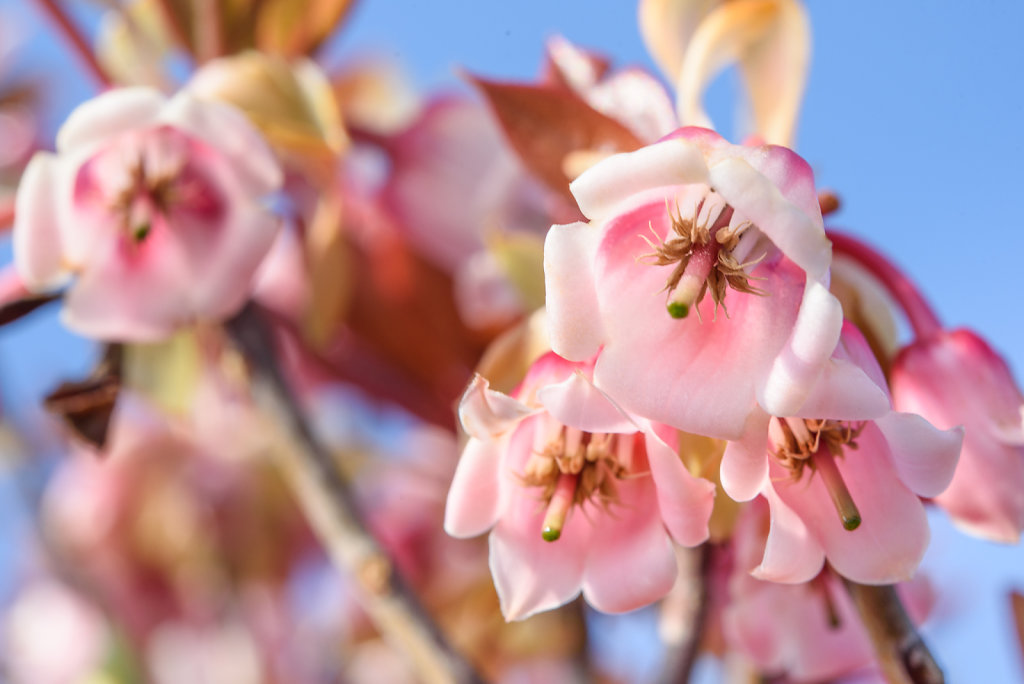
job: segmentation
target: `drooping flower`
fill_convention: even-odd
[[[723,488],[734,499],[744,502],[760,494],[767,499],[771,513],[771,529],[760,565],[752,571],[756,578],[788,583],[803,583],[818,575],[826,558],[837,573],[861,584],[885,584],[910,578],[918,566],[930,540],[927,519],[920,497],[934,497],[945,489],[953,477],[963,436],[962,429],[940,431],[918,415],[893,411],[883,375],[863,336],[851,325],[845,324],[840,345],[803,410],[797,416],[775,417],[759,411],[751,418],[745,438],[730,443],[723,458],[721,476]]]
[[[247,298],[254,273],[273,242],[279,224],[262,202],[281,185],[281,172],[268,147],[241,114],[224,105],[196,100],[186,91],[169,100],[155,90],[136,88],[110,91],[77,108],[58,133],[56,154],[38,153],[27,168],[18,193],[14,239],[15,263],[27,287],[37,292],[52,289],[77,276],[66,294],[62,320],[71,328],[85,335],[105,340],[144,341],[166,338],[177,328],[198,320],[216,320],[233,314]]]
[[[724,635],[729,648],[739,652],[762,672],[769,675],[784,675],[793,682],[813,682],[830,681],[872,665],[876,659],[870,640],[851,598],[840,577],[827,567],[806,583],[792,585],[763,581],[751,576],[749,571],[759,564],[764,552],[768,518],[767,506],[759,498],[746,508],[737,525],[731,544],[731,569],[722,617]],[[898,586],[899,592],[913,620],[920,623],[927,615],[935,598],[926,577],[920,575]]]
[[[930,337],[917,340],[900,351],[894,362],[891,378],[894,403],[898,409],[918,413],[940,427],[964,426],[965,434],[959,466],[949,487],[935,498],[935,502],[949,513],[956,524],[972,534],[996,541],[1017,543],[1024,528],[1024,398],[1005,361],[978,335],[966,329],[943,330]]]
[[[649,424],[629,418],[589,382],[590,364],[571,363],[551,353],[537,361],[512,397],[490,390],[487,381],[479,376],[471,383],[460,404],[460,419],[471,438],[463,453],[448,498],[445,526],[450,535],[466,537],[490,531],[490,565],[505,617],[513,621],[564,604],[581,592],[589,603],[603,612],[621,612],[638,608],[662,597],[675,583],[676,567],[671,540],[690,547],[706,540],[714,486],[687,473],[678,455]]]
[[[630,411],[689,432],[724,438],[737,438],[756,402],[777,416],[797,413],[837,342],[841,325],[841,306],[826,288],[831,250],[824,233],[811,170],[801,158],[786,148],[736,146],[705,129],[685,128],[668,139],[633,152],[611,156],[581,175],[570,187],[589,222],[552,227],[545,245],[547,305],[554,351],[569,359],[584,360],[601,350],[595,370],[595,383]]]

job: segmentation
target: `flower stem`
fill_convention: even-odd
[[[917,338],[922,339],[928,338],[941,330],[942,326],[934,310],[909,278],[890,261],[865,243],[851,236],[829,229],[827,234],[832,243],[835,252],[851,258],[867,270],[879,280],[903,310]]]
[[[227,330],[249,362],[253,375],[253,392],[258,405],[269,415],[278,416],[294,448],[277,450],[282,467],[295,489],[298,500],[336,566],[354,579],[364,608],[385,639],[404,652],[414,666],[422,682],[437,683],[480,681],[470,667],[453,651],[407,588],[395,574],[390,560],[362,523],[347,486],[338,473],[330,453],[316,438],[288,387],[277,363],[270,332],[256,307],[250,304],[226,324]]]
[[[893,585],[871,586],[846,581],[846,585],[872,641],[883,675],[890,684],[942,684],[945,680],[942,672],[928,648],[924,643],[902,605]]]
[[[683,550],[683,554],[677,554],[677,559],[682,563],[681,580],[673,591],[677,592],[682,585],[686,587],[686,597],[682,600],[672,600],[671,607],[685,614],[679,617],[683,628],[676,637],[668,637],[666,662],[657,680],[661,684],[685,684],[690,681],[693,669],[700,653],[709,619],[711,600],[709,589],[709,579],[713,571],[713,555],[716,548],[708,541],[697,548]]]
[[[111,88],[114,82],[99,63],[88,41],[66,13],[57,0],[36,0],[38,6],[54,23],[66,41],[82,61],[86,68],[103,88]]]

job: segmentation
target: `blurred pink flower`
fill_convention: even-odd
[[[757,402],[774,415],[795,415],[839,339],[841,306],[826,288],[831,251],[823,230],[812,173],[806,162],[786,148],[734,146],[706,129],[684,128],[667,139],[634,152],[614,155],[590,168],[570,186],[589,223],[553,226],[545,244],[546,291],[553,350],[567,358],[582,361],[601,351],[594,371],[595,383],[631,412],[687,431],[722,438],[736,439]]]
[[[868,345],[853,325],[845,324],[841,343],[799,416],[775,417],[759,412],[751,418],[745,438],[729,443],[723,458],[721,474],[722,487],[734,499],[745,502],[760,493],[767,499],[771,512],[771,529],[762,561],[754,571],[755,578],[796,584],[816,577],[826,559],[839,574],[862,584],[892,583],[912,577],[930,540],[927,519],[919,497],[934,497],[945,489],[953,476],[963,435],[960,429],[940,431],[916,414],[892,412],[884,377]]]
[[[636,609],[666,595],[677,577],[671,540],[690,547],[707,539],[714,485],[689,475],[676,452],[649,425],[629,418],[589,382],[590,364],[571,363],[551,353],[538,360],[511,397],[488,389],[487,381],[477,375],[460,403],[460,420],[471,437],[458,465],[447,502],[445,529],[454,536],[471,537],[493,528],[490,538],[490,565],[505,618],[513,621],[562,605],[580,593],[597,610],[616,613]]]
[[[723,632],[730,649],[739,651],[767,676],[782,675],[795,682],[813,682],[830,681],[871,665],[876,661],[872,645],[853,603],[840,577],[827,568],[808,582],[794,585],[772,583],[754,578],[749,571],[758,565],[764,552],[768,511],[762,500],[756,500],[746,510],[737,524],[732,542],[732,569],[728,589],[728,598],[723,613]],[[926,617],[934,602],[931,585],[922,575],[899,586],[900,595],[912,619],[918,623]]]
[[[68,327],[94,338],[129,341],[157,340],[194,321],[225,318],[241,307],[249,293],[254,273],[273,242],[279,223],[261,201],[281,185],[281,172],[267,145],[241,114],[225,105],[197,100],[186,91],[169,100],[155,90],[136,88],[109,91],[75,110],[57,135],[57,154],[38,153],[28,165],[18,192],[14,233],[15,263],[27,286],[36,291],[52,289],[77,276],[66,295],[63,318]]]
[[[904,348],[895,359],[891,375],[893,397],[897,409],[919,413],[941,428],[964,425],[965,435],[959,466],[949,487],[934,500],[949,513],[956,524],[970,533],[994,541],[1017,543],[1024,528],[1024,399],[1005,361],[982,338],[968,330],[939,331],[930,336],[921,338]]]

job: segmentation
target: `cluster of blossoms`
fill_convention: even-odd
[[[917,572],[929,543],[928,504],[940,507],[967,533],[1015,543],[1024,529],[1024,398],[1002,358],[976,332],[944,329],[917,289],[877,250],[824,224],[834,199],[818,190],[811,167],[791,146],[807,63],[807,20],[797,0],[640,0],[640,30],[676,95],[643,69],[612,70],[606,60],[563,39],[552,39],[539,83],[510,84],[469,77],[485,102],[450,95],[423,103],[375,66],[327,76],[308,58],[346,14],[348,3],[299,3],[315,21],[271,1],[209,51],[198,37],[203,17],[170,1],[157,46],[187,23],[178,45],[200,68],[173,94],[137,32],[152,29],[148,3],[117,11],[106,30],[121,50],[98,55],[120,84],[75,109],[56,135],[55,148],[25,158],[12,211],[14,264],[0,275],[0,299],[11,317],[58,299],[66,327],[105,346],[95,374],[52,393],[46,404],[110,459],[63,464],[44,498],[44,523],[67,555],[89,557],[79,568],[149,660],[155,681],[182,681],[189,666],[246,680],[322,681],[340,672],[353,681],[380,681],[387,656],[342,664],[332,651],[300,666],[306,633],[297,629],[318,608],[335,612],[315,639],[364,646],[375,628],[425,659],[416,610],[396,619],[393,566],[461,652],[487,677],[568,679],[584,632],[579,615],[555,611],[580,596],[597,611],[620,614],[677,596],[693,583],[706,587],[710,631],[760,673],[803,681],[831,680],[872,664],[875,635],[860,621],[857,589],[895,584],[914,622],[928,615],[932,588]],[[706,83],[729,61],[743,69],[755,132],[740,145],[721,137],[700,105]],[[35,592],[66,614],[66,629],[89,636],[69,667],[79,675],[102,659],[103,617],[51,577]],[[353,581],[367,613],[340,599],[298,609],[296,597],[328,563],[322,544]],[[433,425],[397,426],[368,414],[364,400],[337,399],[339,384]],[[11,638],[27,644],[26,673],[39,666],[37,630],[22,606]],[[901,347],[890,330],[892,312],[905,316],[914,338]],[[334,455],[310,426],[309,414],[341,444]],[[402,435],[401,457],[378,445]],[[194,644],[201,664],[178,664]],[[209,601],[227,584],[239,598]],[[683,559],[705,558],[697,574]],[[489,533],[488,545],[461,540]]]

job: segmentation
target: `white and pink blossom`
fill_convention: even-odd
[[[614,613],[636,609],[665,596],[676,580],[676,563],[671,541],[690,547],[706,540],[714,492],[713,484],[688,474],[678,455],[649,423],[629,418],[589,382],[590,363],[571,363],[551,353],[539,359],[511,397],[489,389],[487,381],[478,376],[467,389],[460,405],[460,419],[470,438],[460,460],[448,498],[445,527],[449,534],[465,538],[490,530],[490,566],[505,617],[513,621],[562,605],[581,593],[598,610]]]
[[[568,359],[584,360],[599,352],[594,382],[631,412],[691,432],[722,438],[737,438],[756,404],[777,415],[797,414],[838,340],[842,317],[840,304],[826,289],[831,249],[825,236],[811,170],[804,160],[782,146],[734,146],[707,129],[685,128],[662,141],[633,152],[615,155],[595,165],[572,184],[572,192],[590,222],[553,226],[544,245],[547,303],[553,350]]]
[[[263,139],[239,112],[223,104],[198,100],[186,91],[168,100],[154,89],[133,88],[110,91],[76,108],[57,135],[57,154],[39,152],[28,165],[18,192],[14,236],[15,264],[27,287],[37,292],[54,289],[73,279],[64,297],[63,321],[78,333],[105,340],[146,341],[168,337],[176,328],[198,321],[223,319],[238,310],[249,295],[254,273],[277,235],[278,223],[263,201],[281,186],[282,173]]]

